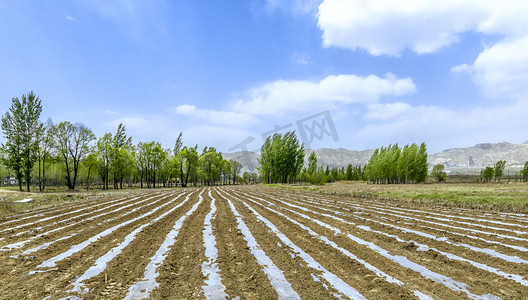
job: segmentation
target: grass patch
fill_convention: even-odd
[[[271,185],[266,185],[277,188],[296,189],[306,190],[318,193],[349,196],[359,198],[363,198],[426,204],[438,206],[447,206],[515,212],[528,213],[528,184],[524,183],[490,183],[486,184],[478,183],[449,183],[427,184],[383,185],[373,185],[361,182],[339,182],[320,186]]]

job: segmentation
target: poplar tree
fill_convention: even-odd
[[[103,190],[108,190],[110,169],[111,167],[112,143],[113,138],[111,133],[106,133],[105,135],[99,138],[96,144],[95,153],[97,160],[97,171],[102,181],[103,185]]]
[[[428,156],[426,147],[425,143],[422,143],[419,148],[416,159],[416,171],[417,169],[416,180],[418,182],[425,182],[426,179],[428,175],[428,166],[427,162]]]
[[[126,135],[126,127],[120,122],[116,134],[113,136],[112,143],[110,159],[110,164],[113,177],[114,189],[122,188],[124,176],[129,173],[132,168],[133,163],[132,160],[133,159],[132,152],[132,138]]]
[[[523,177],[523,180],[526,181],[528,180],[528,161],[526,161],[524,165],[524,167],[520,172]]]
[[[422,143],[419,148],[415,143],[404,146],[402,150],[397,144],[379,148],[375,150],[368,162],[363,171],[366,179],[374,183],[396,183],[423,182],[426,180],[428,171],[427,157],[428,157],[425,143]],[[357,170],[361,175],[361,169]]]
[[[300,144],[294,132],[288,132],[283,135],[277,133],[272,136],[269,136],[261,148],[261,155],[258,168],[264,178],[264,182],[269,183],[290,183],[295,180],[303,168],[305,151],[304,146]]]
[[[506,161],[504,160],[500,160],[495,164],[494,169],[494,177],[496,182],[498,178],[500,182],[500,177],[503,175],[506,164]]]
[[[42,111],[41,100],[32,91],[27,94],[22,95],[21,99],[13,98],[9,111],[4,114],[1,119],[1,125],[5,140],[5,144],[0,145],[5,150],[5,154],[2,158],[4,164],[15,173],[19,186],[19,190],[22,191],[22,179],[25,178],[28,193],[30,191],[31,173],[37,158],[36,154],[38,145],[36,142],[36,137],[39,126],[38,120]]]

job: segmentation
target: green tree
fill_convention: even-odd
[[[54,146],[55,126],[52,120],[48,119],[45,123],[39,123],[39,130],[37,130],[36,141],[37,145],[38,145],[36,154],[38,163],[38,175],[39,187],[40,193],[44,191],[46,184],[46,162],[48,158],[52,156],[52,150]]]
[[[178,158],[177,154],[173,154],[169,156],[166,167],[166,171],[165,172],[168,180],[170,180],[170,186],[172,186],[175,179],[179,177],[180,175],[181,163]]]
[[[522,176],[524,181],[527,181],[528,179],[528,160],[526,163],[525,161],[524,167],[520,172]]]
[[[231,168],[231,173],[233,177],[233,184],[235,184],[238,177],[242,168],[242,164],[239,162],[235,160],[230,160]]]
[[[250,173],[246,171],[246,172],[243,173],[242,177],[242,181],[246,184],[248,184],[250,180],[250,176],[252,175],[248,174]]]
[[[149,163],[149,153],[148,155],[149,149],[146,149],[150,147],[147,143],[139,142],[137,146],[135,147],[134,156],[134,164],[138,174],[140,178],[140,187],[143,188],[143,182],[146,180],[148,167]]]
[[[181,178],[181,183],[183,187],[186,187],[190,179],[194,179],[197,175],[199,160],[199,156],[197,150],[197,145],[194,147],[190,147],[184,146],[178,155],[179,160],[181,164],[181,170],[180,174]]]
[[[444,165],[442,164],[436,164],[433,168],[431,172],[431,177],[435,178],[438,182],[445,181],[447,176],[446,172],[444,172]]]
[[[30,190],[30,186],[32,171],[37,158],[36,153],[38,145],[36,142],[36,135],[39,128],[38,120],[42,111],[41,100],[32,92],[22,95],[21,100],[17,98],[13,98],[9,111],[4,114],[1,119],[1,125],[5,140],[5,144],[1,145],[5,152],[5,156],[2,157],[4,165],[5,165],[14,172],[19,184],[19,190],[22,191],[22,179],[25,179],[28,193]]]
[[[317,156],[314,150],[309,156],[308,159],[308,168],[307,170],[308,174],[313,175],[317,170]]]
[[[353,168],[352,164],[348,164],[346,171],[346,180],[349,181],[353,180],[354,176],[354,166]]]
[[[120,122],[116,133],[113,137],[110,155],[110,166],[113,178],[114,189],[122,188],[123,183],[123,179],[131,172],[133,164],[132,146],[132,138],[126,135],[126,127]]]
[[[152,145],[150,154],[151,162],[148,174],[151,175],[146,178],[149,178],[152,185],[155,189],[157,180],[160,179],[161,172],[168,155],[167,150],[163,149],[160,143],[154,141],[149,143],[153,144]]]
[[[95,136],[91,130],[87,128],[82,124],[79,123],[73,124],[68,121],[65,121],[58,124],[55,131],[56,137],[56,142],[55,146],[59,156],[64,164],[68,189],[73,190],[75,189],[80,162],[86,157],[90,151],[90,143],[95,140]]]
[[[494,169],[494,174],[495,180],[496,182],[498,178],[500,182],[500,177],[503,175],[506,164],[506,161],[504,160],[500,160],[495,164]]]
[[[317,156],[314,150],[309,156],[308,159],[308,166],[307,171],[309,178],[310,183],[315,184],[318,182],[317,166]]]
[[[112,144],[113,139],[111,133],[107,133],[99,138],[96,145],[97,169],[99,175],[103,183],[103,189],[109,190],[109,179],[111,166]]]
[[[428,175],[428,167],[427,160],[428,156],[426,147],[425,143],[422,143],[419,148],[416,158],[416,166],[415,164],[416,172],[416,181],[419,182],[425,182],[426,179]]]
[[[173,151],[174,155],[176,155],[182,150],[183,144],[183,134],[184,133],[180,132],[175,142],[175,145]]]
[[[223,182],[221,183],[225,185],[229,182],[230,182],[231,170],[231,165],[229,161],[225,159],[222,159],[221,164],[221,170]]]
[[[487,167],[481,171],[481,175],[484,181],[489,182],[493,178],[494,174],[494,168],[487,166],[489,167]]]
[[[404,146],[402,150],[397,144],[379,148],[375,150],[362,172],[358,166],[357,175],[358,180],[363,174],[366,179],[373,183],[397,183],[420,182],[424,182],[427,177],[428,166],[427,163],[427,151],[425,143],[422,143],[419,148],[415,143]]]
[[[265,183],[275,183],[279,182],[284,183],[291,183],[297,178],[303,167],[305,151],[304,146],[300,144],[294,132],[288,132],[283,135],[277,133],[272,136],[269,136],[261,148],[261,156],[259,159],[259,165],[258,169],[261,173]]]
[[[208,185],[212,185],[216,184],[216,182],[220,180],[223,168],[222,163],[223,159],[221,153],[217,153],[215,147],[206,147],[200,158],[200,168],[202,172],[204,183]]]
[[[96,168],[98,163],[97,158],[96,152],[95,151],[91,151],[93,152],[90,152],[84,160],[83,159],[82,165],[88,169],[87,172],[87,192],[90,188],[90,177],[92,169]]]

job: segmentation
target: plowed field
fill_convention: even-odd
[[[0,218],[0,299],[193,299],[197,298],[284,299],[528,299],[528,215],[487,211],[423,207],[411,204],[379,201],[252,186],[193,188],[154,192],[120,198],[116,197]]]

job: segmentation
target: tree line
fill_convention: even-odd
[[[264,183],[292,183],[296,181],[304,165],[304,158],[305,152],[304,145],[301,144],[297,138],[294,132],[288,132],[284,134],[276,133],[271,136],[268,136],[261,148],[261,154],[258,161],[259,165],[258,169],[263,177]]]
[[[324,169],[323,165],[317,166],[317,155],[313,151],[308,158],[308,166],[304,168],[304,160],[305,150],[303,145],[299,143],[294,132],[288,132],[283,135],[278,133],[268,137],[261,148],[261,155],[258,168],[265,183],[280,183],[309,182],[313,184],[323,184],[327,182],[343,180],[368,180],[369,182],[382,184],[413,183],[425,182],[428,175],[427,151],[425,143],[407,145],[401,148],[396,144],[376,149],[367,163],[364,167],[349,164],[346,168],[328,168]]]
[[[326,167],[322,164],[317,166],[318,159],[315,150],[308,156],[308,166],[302,169],[301,173],[299,175],[299,182],[308,182],[311,184],[321,185],[332,182],[341,181],[360,181],[364,180],[364,174],[361,165],[356,165],[348,164],[348,166],[339,168],[335,167],[330,168],[327,164]]]
[[[26,190],[30,191],[31,182],[37,181],[40,191],[44,191],[48,183],[47,172],[51,169],[55,177],[58,172],[61,177],[60,183],[64,182],[70,191],[76,189],[80,173],[84,174],[88,190],[93,177],[97,177],[102,184],[103,189],[122,189],[125,183],[139,183],[140,187],[154,188],[158,186],[183,186],[200,184],[204,185],[231,184],[238,180],[247,180],[239,176],[242,166],[238,161],[225,159],[214,147],[205,147],[200,154],[197,147],[183,146],[182,133],[178,136],[173,149],[165,149],[159,142],[151,141],[133,144],[132,137],[127,135],[125,126],[121,123],[114,134],[106,133],[98,139],[93,132],[83,124],[65,121],[55,125],[51,119],[41,123],[42,100],[32,92],[13,98],[9,110],[1,117],[1,126],[5,141],[0,146],[0,161],[5,169],[16,177],[21,192],[25,181]]]
[[[414,143],[400,148],[398,144],[390,145],[387,147],[382,147],[375,150],[364,169],[365,177],[369,182],[381,184],[412,183],[416,183],[425,182],[428,175],[427,150],[424,142],[419,146]]]
[[[5,141],[0,146],[0,174],[12,174],[17,178],[20,191],[24,182],[28,192],[31,184],[37,183],[40,191],[44,191],[48,184],[65,185],[71,190],[75,190],[81,177],[81,185],[89,189],[91,183],[97,181],[105,189],[122,189],[126,184],[150,188],[176,186],[230,184],[237,182],[251,183],[255,182],[276,183],[308,182],[314,184],[345,180],[367,181],[380,184],[411,183],[425,182],[428,174],[426,143],[405,145],[402,149],[396,144],[376,149],[365,166],[349,164],[346,168],[318,166],[316,153],[312,152],[308,158],[308,166],[304,166],[305,149],[293,131],[269,136],[262,146],[259,161],[258,173],[244,173],[241,177],[242,164],[237,161],[224,159],[221,152],[212,147],[204,147],[200,153],[197,146],[184,146],[181,132],[172,149],[165,149],[158,141],[147,141],[134,144],[124,125],[119,124],[115,133],[106,133],[99,138],[83,124],[66,121],[56,124],[50,119],[41,123],[42,104],[39,97],[32,92],[12,99],[11,106],[1,119],[1,126]],[[500,161],[493,166],[482,170],[481,175],[485,182],[502,177],[506,161]],[[441,164],[432,169],[431,176],[440,181],[446,180],[446,175]],[[528,161],[521,172],[524,178],[528,178]]]

